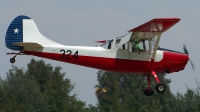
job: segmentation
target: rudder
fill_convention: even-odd
[[[12,50],[13,50],[19,51],[23,48],[19,46],[14,46],[13,43],[16,42],[23,42],[23,19],[32,19],[29,17],[25,16],[21,15],[21,16],[16,17],[11,23],[8,28],[6,33],[5,40],[6,47]]]

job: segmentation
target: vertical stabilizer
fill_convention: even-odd
[[[18,46],[14,46],[13,43],[16,42],[23,42],[23,24],[22,26],[23,22],[23,19],[32,19],[26,16],[19,16],[15,18],[11,23],[8,28],[6,33],[5,40],[6,47],[10,48],[8,49],[17,50],[21,50],[22,48]]]
[[[6,33],[5,40],[6,47],[7,47],[12,50],[16,50],[18,51],[22,50],[22,47],[18,46],[17,46],[12,45],[16,42],[32,42],[37,43],[42,45],[46,44],[44,45],[52,44],[57,45],[61,45],[43,36],[39,31],[34,21],[29,17],[23,15],[19,15],[21,16],[16,17],[11,23],[8,28]]]

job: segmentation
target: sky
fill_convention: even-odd
[[[95,40],[100,40],[109,39],[121,36],[127,33],[127,31],[154,18],[165,17],[178,17],[182,20],[166,32],[163,33],[159,45],[164,48],[183,52],[183,44],[186,45],[189,52],[190,58],[193,62],[195,66],[195,71],[192,70],[190,63],[188,63],[184,70],[176,73],[169,74],[165,77],[171,79],[170,88],[173,94],[178,92],[183,93],[187,92],[186,86],[193,89],[197,87],[195,80],[196,79],[200,81],[200,75],[198,74],[200,71],[200,59],[199,61],[200,53],[199,46],[200,38],[199,34],[200,28],[200,17],[199,13],[200,9],[200,1],[195,0],[191,1],[187,0],[183,1],[179,0],[159,0],[128,0],[124,1],[120,0],[101,0],[97,1],[91,0],[61,0],[57,1],[53,0],[44,0],[40,1],[34,0],[2,0],[0,3],[0,46],[1,50],[0,57],[0,64],[1,68],[0,75],[4,80],[6,77],[6,72],[10,69],[12,65],[9,61],[12,55],[6,55],[6,52],[10,52],[12,51],[5,47],[5,35],[10,22],[16,17],[20,15],[24,15],[28,16],[34,20],[41,33],[46,37],[58,43],[66,45],[85,46],[96,46]],[[16,61],[13,65],[25,68],[32,58],[38,60],[43,59],[46,63],[50,63],[54,67],[58,66],[62,67],[62,72],[66,72],[66,78],[71,79],[71,82],[75,84],[75,88],[72,92],[77,94],[79,99],[86,102],[86,104],[91,104],[95,105],[97,101],[95,94],[95,89],[94,87],[97,83],[97,69],[89,68],[81,66],[40,58],[32,56],[17,56]]]

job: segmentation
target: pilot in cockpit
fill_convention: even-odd
[[[139,53],[144,51],[140,44],[141,40],[139,39],[135,39],[132,44],[132,52],[138,52]]]

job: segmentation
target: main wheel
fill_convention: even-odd
[[[149,88],[148,86],[144,89],[144,93],[146,96],[150,96],[154,94],[154,91],[152,87],[150,86]]]
[[[160,83],[156,84],[155,88],[158,93],[164,93],[166,90],[166,86],[163,84]]]
[[[10,61],[11,63],[15,63],[15,58],[11,58]]]

